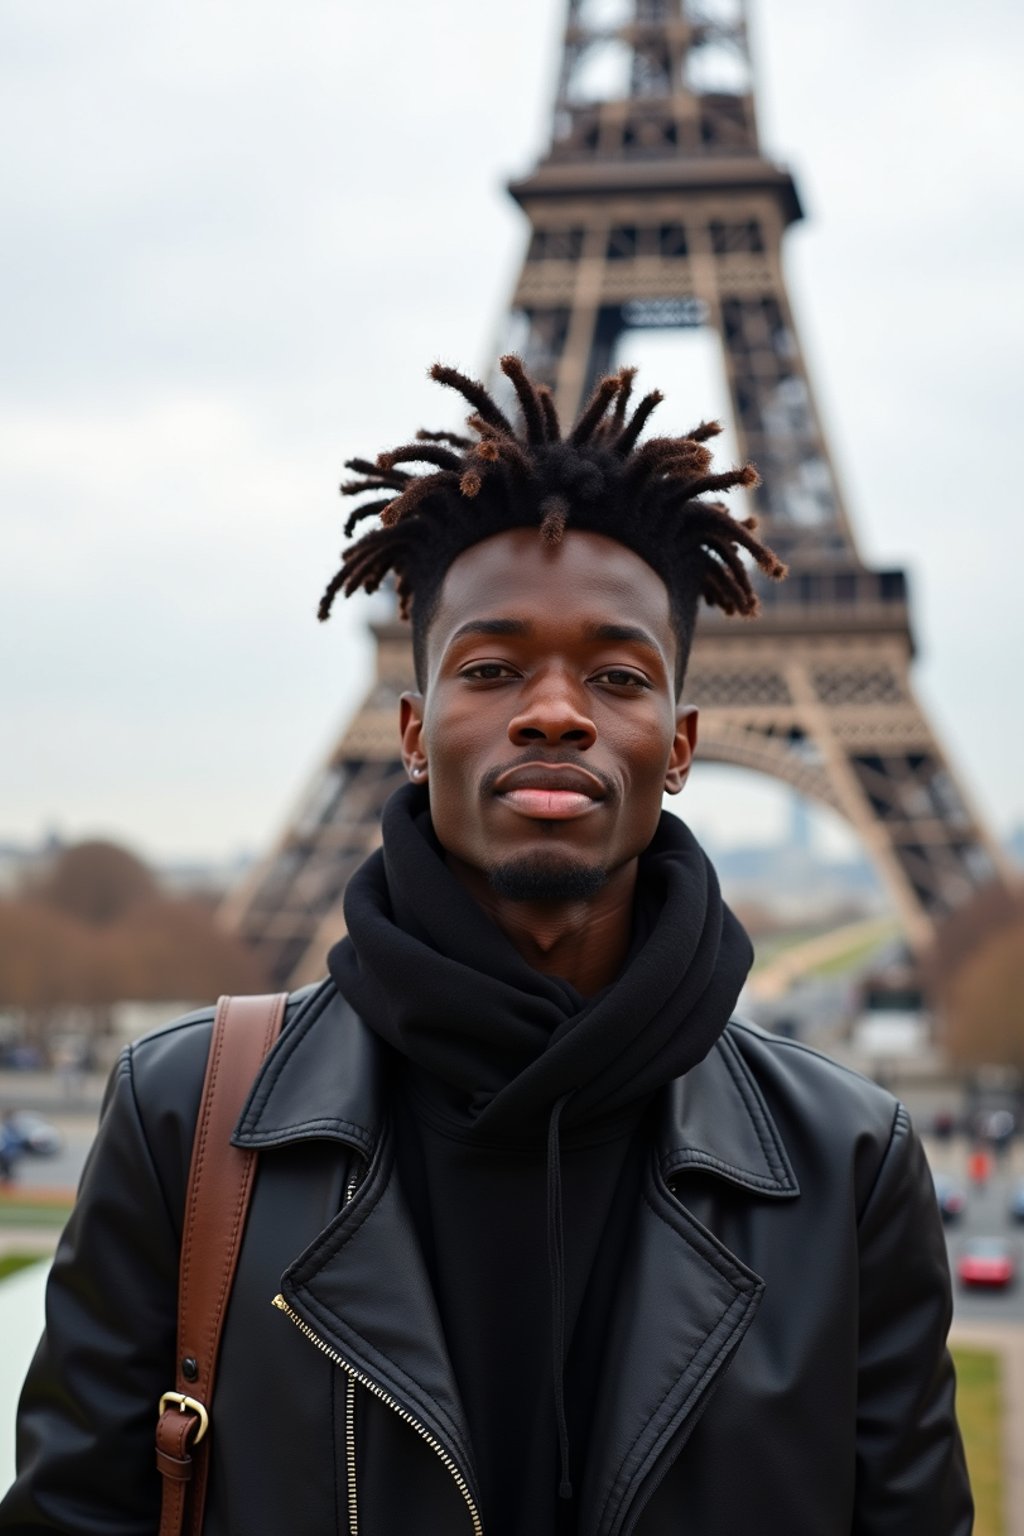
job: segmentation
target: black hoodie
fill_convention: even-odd
[[[450,872],[430,822],[426,789],[407,785],[393,796],[384,812],[383,847],[362,866],[345,893],[348,936],[332,949],[328,965],[339,990],[397,1054],[395,1110],[399,1174],[424,1250],[473,1442],[485,1529],[493,1536],[551,1536],[576,1530],[573,1490],[583,1471],[604,1329],[646,1157],[652,1155],[645,1119],[654,1091],[704,1058],[727,1022],[751,962],[750,941],[721,899],[714,871],[684,823],[666,813],[640,862],[631,949],[618,979],[592,998],[530,966]]]

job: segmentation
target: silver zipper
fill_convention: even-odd
[[[280,1293],[273,1298],[273,1305],[283,1312],[299,1328],[300,1332],[335,1364],[347,1373],[353,1382],[357,1382],[390,1408],[426,1442],[439,1458],[453,1479],[466,1504],[472,1523],[474,1536],[483,1536],[483,1528],[474,1500],[464,1477],[457,1464],[436,1437],[376,1382],[348,1362],[314,1332],[304,1320],[289,1305]]]
[[[359,1518],[356,1473],[355,1410],[356,1381],[350,1374],[346,1379],[346,1457],[349,1515],[349,1536],[359,1536]]]
[[[357,1475],[355,1418],[356,1380],[349,1374],[346,1378],[346,1454],[349,1536],[359,1536],[359,1511]],[[347,1184],[343,1204],[347,1206],[354,1197],[360,1181],[360,1169],[357,1161]]]

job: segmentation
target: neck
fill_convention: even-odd
[[[545,974],[554,975],[570,983],[587,998],[614,980],[622,969],[630,943],[637,870],[636,859],[613,874],[594,898],[564,903],[514,901],[496,894],[483,874],[449,855],[447,861],[451,870],[530,966]]]

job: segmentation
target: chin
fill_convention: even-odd
[[[552,854],[532,853],[491,866],[487,873],[488,883],[498,895],[508,900],[526,902],[568,902],[592,899],[607,884],[608,872],[605,868],[580,860]]]

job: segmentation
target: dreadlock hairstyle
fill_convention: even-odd
[[[759,483],[753,465],[715,474],[706,442],[722,430],[717,422],[703,422],[682,437],[651,437],[640,446],[639,436],[663,395],[652,390],[628,413],[635,370],[627,367],[601,380],[575,425],[564,437],[550,389],[532,382],[517,355],[505,355],[500,365],[518,397],[523,424],[518,432],[484,386],[451,367],[435,363],[430,376],[459,393],[471,407],[467,435],[420,430],[415,441],[381,453],[374,463],[357,457],[345,463],[359,478],[342,483],[342,495],[374,494],[351,512],[344,527],[346,538],[366,519],[379,514],[379,525],[348,546],[321,599],[317,616],[325,621],[339,592],[374,591],[393,572],[402,617],[411,617],[416,670],[421,686],[426,676],[426,637],[448,567],[473,544],[510,529],[535,525],[542,540],[558,545],[568,528],[599,532],[631,548],[657,572],[668,589],[678,645],[677,686],[681,689],[700,597],[727,614],[756,615],[759,606],[741,550],[768,576],[781,579],[786,567],[754,535],[756,519],[735,520],[721,501],[705,499],[709,494]],[[420,474],[398,466],[427,465]]]

